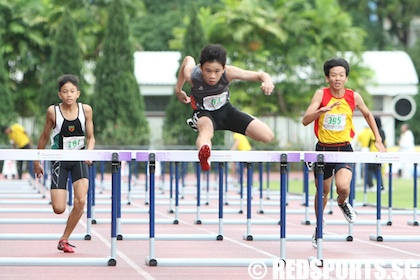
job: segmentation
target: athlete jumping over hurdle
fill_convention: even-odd
[[[47,110],[45,126],[38,143],[38,149],[44,149],[51,138],[51,149],[79,150],[84,149],[93,150],[95,144],[93,118],[93,112],[91,106],[77,102],[80,92],[78,87],[79,83],[79,77],[72,75],[63,75],[58,80],[58,97],[61,99],[61,103],[49,106]],[[74,205],[68,217],[67,223],[63,234],[58,242],[57,249],[67,253],[74,253],[73,245],[69,244],[68,240],[70,236],[83,214],[88,188],[88,164],[93,163],[90,161],[53,161],[51,168],[51,201],[53,209],[56,214],[62,214],[66,210],[67,200],[67,184],[68,174],[70,171],[74,190]],[[43,176],[44,171],[39,161],[34,161],[34,170],[38,177]]]
[[[187,121],[194,130],[198,131],[198,135],[196,141],[196,145],[199,150],[198,156],[202,170],[206,171],[210,169],[211,141],[215,130],[228,130],[246,135],[255,140],[267,143],[271,142],[274,137],[272,130],[263,122],[244,112],[240,111],[229,102],[230,97],[229,86],[230,82],[235,79],[249,81],[261,81],[261,89],[266,95],[270,95],[274,88],[270,75],[264,72],[258,72],[247,70],[232,66],[226,64],[227,55],[223,46],[215,44],[211,44],[204,47],[201,52],[199,64],[196,64],[194,58],[190,56],[185,57],[179,71],[175,92],[179,101],[185,103],[190,103],[194,111],[192,117]],[[186,81],[191,85],[191,98],[181,89]]]
[[[316,151],[325,151],[354,152],[350,143],[355,134],[353,122],[353,112],[356,107],[360,110],[369,126],[373,132],[375,137],[375,145],[380,152],[386,152],[377,126],[374,117],[369,110],[360,94],[350,89],[345,88],[350,70],[347,61],[341,58],[334,58],[325,62],[324,67],[325,77],[329,87],[317,90],[313,96],[312,100],[305,113],[302,120],[302,124],[306,126],[315,121],[314,126],[314,131],[318,141],[316,145]],[[334,170],[335,182],[338,194],[337,201],[338,205],[347,221],[350,223],[354,223],[356,219],[356,214],[354,210],[347,200],[350,193],[350,186],[354,167],[354,163],[328,163],[325,165],[323,186],[323,211],[327,203]],[[312,238],[312,246],[317,249],[317,227]],[[315,199],[315,212],[317,216],[317,199]],[[318,176],[315,171],[315,178]]]

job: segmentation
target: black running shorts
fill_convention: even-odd
[[[70,174],[72,182],[76,181],[83,178],[88,178],[88,168],[87,164],[81,161],[56,161],[52,162],[51,173],[51,189],[67,189],[67,180]]]
[[[343,143],[331,144],[326,144],[318,142],[316,145],[316,151],[326,151],[331,152],[329,151],[346,152],[353,152],[353,150],[351,144],[347,142]],[[325,164],[324,173],[324,180],[328,179],[333,176],[333,171],[337,172],[339,170],[342,168],[345,168],[351,171],[353,171],[354,167],[354,163],[327,163]],[[317,178],[316,164],[314,170],[315,178]]]
[[[211,119],[215,130],[227,130],[240,133],[245,135],[246,128],[253,119],[254,121],[254,117],[246,113],[239,110],[232,105],[228,101],[224,106],[217,110],[213,111],[202,110],[198,110],[194,111],[192,118],[193,120],[205,116]]]

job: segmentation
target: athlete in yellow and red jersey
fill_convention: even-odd
[[[302,120],[302,124],[306,126],[313,122],[316,136],[318,140],[316,147],[316,151],[325,151],[354,152],[350,143],[355,134],[353,123],[353,112],[356,107],[360,110],[369,126],[375,135],[375,145],[380,152],[386,152],[374,118],[360,94],[345,87],[350,69],[349,65],[346,60],[339,58],[334,58],[324,62],[324,70],[326,81],[329,84],[329,88],[320,89],[315,92]],[[331,184],[334,173],[336,187],[338,195],[337,202],[345,217],[349,223],[353,223],[356,219],[355,211],[347,201],[350,193],[350,185],[352,178],[352,174],[354,167],[354,163],[331,163],[325,165],[323,187],[323,211],[327,202]],[[312,238],[312,244],[315,249],[317,246],[317,228]],[[315,198],[315,212],[317,216],[317,201]]]

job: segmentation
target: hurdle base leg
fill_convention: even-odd
[[[116,259],[109,259],[108,262],[108,266],[116,266],[117,263]]]
[[[146,265],[151,266],[157,266],[157,264],[158,264],[156,259],[152,258],[146,257],[145,261]]]
[[[252,234],[250,234],[244,233],[243,235],[243,239],[249,241],[253,241],[253,237]]]
[[[417,221],[408,221],[407,224],[410,225],[415,226],[419,226],[419,222]]]
[[[314,261],[315,265],[318,267],[323,267],[324,262],[323,259],[320,259],[316,257],[309,257],[308,261],[310,262]]]
[[[372,241],[382,242],[383,241],[383,237],[381,236],[376,235],[372,234],[369,236],[369,239]]]

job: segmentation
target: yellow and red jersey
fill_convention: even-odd
[[[319,108],[329,106],[339,100],[340,105],[333,107],[331,111],[323,112],[315,122],[314,127],[314,131],[316,136],[320,142],[328,144],[350,142],[353,138],[355,134],[353,119],[353,113],[355,108],[354,91],[345,88],[345,93],[343,97],[339,98],[335,97],[331,94],[330,88],[323,88],[324,93],[322,101]]]

